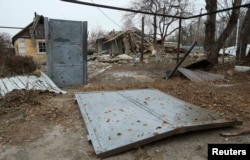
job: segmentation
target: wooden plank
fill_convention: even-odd
[[[240,130],[232,132],[226,132],[220,133],[220,135],[226,137],[237,136],[250,134],[250,129],[242,129],[244,130]]]
[[[182,68],[178,68],[178,72],[179,71],[185,76],[192,81],[211,81],[220,79],[224,79],[224,76],[220,74],[211,73],[199,70],[193,70]]]

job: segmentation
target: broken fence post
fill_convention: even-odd
[[[184,56],[178,63],[175,67],[170,73],[167,77],[167,79],[171,78],[174,74],[178,68],[183,62],[189,54],[193,49],[194,47],[197,43],[196,40],[185,54]]]

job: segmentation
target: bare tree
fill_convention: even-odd
[[[184,16],[187,14],[188,0],[179,1],[165,0],[161,1],[161,0],[135,0],[131,2],[132,9],[145,11],[154,14],[159,14],[177,16]],[[174,32],[178,27],[173,28],[169,27],[178,19],[164,16],[160,17],[159,17],[155,15],[153,16],[148,16],[148,14],[145,18],[146,23],[144,24],[147,25],[148,23],[149,27],[148,25],[149,30],[153,32],[154,42],[156,42],[156,38],[158,34],[161,38],[164,43],[166,36],[167,36]],[[137,17],[134,15],[138,15],[138,14],[134,13],[130,14],[126,14],[125,17]],[[143,15],[139,14],[139,15],[140,18]]]
[[[205,18],[204,20],[201,16],[199,19],[193,19],[186,24],[185,23],[182,27],[182,43],[186,45],[190,45],[194,42],[192,41],[197,41],[198,46],[199,45],[203,45],[204,43],[205,32],[205,28],[203,24],[205,23]]]
[[[124,28],[123,26],[123,30],[130,30],[135,27],[135,26],[131,18],[127,18],[127,20],[126,18],[123,24]]]
[[[219,36],[223,31],[226,28],[227,24],[229,21],[231,13],[231,11],[224,11],[226,12],[222,12],[218,13],[216,24],[216,37],[218,38]],[[229,36],[225,41],[224,43],[224,47],[228,47],[237,45],[237,37],[238,31],[237,27],[234,27],[234,28]],[[228,8],[233,7],[232,4],[232,0],[218,0],[218,8],[219,10]],[[239,19],[243,19],[244,16],[246,12],[247,11],[243,8],[242,7],[240,11],[238,23],[242,23],[243,22]],[[245,0],[242,0],[243,5],[244,4],[246,3]],[[241,24],[238,25],[241,26]]]
[[[9,48],[11,45],[11,38],[10,34],[3,32],[4,33],[0,33],[0,46],[3,48]]]
[[[3,32],[4,33],[0,33],[0,67],[2,67],[4,60],[7,56],[15,54],[14,53],[14,49],[12,47],[11,38],[10,34]],[[10,49],[11,48],[13,49]]]
[[[10,34],[3,32],[4,33],[0,33],[0,55],[4,55],[3,56],[8,53],[6,53],[6,52],[8,48],[12,48],[11,38]]]
[[[95,48],[95,44],[97,39],[100,38],[102,38],[105,34],[106,36],[107,31],[104,30],[100,27],[102,26],[96,26],[92,31],[89,36],[88,39],[88,44],[90,48]]]
[[[187,11],[188,5],[188,0],[182,1],[177,1],[167,0],[166,2],[162,4],[163,6],[164,7],[160,9],[160,12],[165,15],[180,16],[186,16],[192,14]],[[164,40],[165,42],[166,37],[170,35],[178,29],[180,27],[175,27],[170,30],[169,30],[172,24],[179,19],[167,17],[161,17],[159,22],[159,28],[160,36],[163,44]]]
[[[159,0],[150,0],[152,1],[146,0],[138,0],[140,1],[133,0],[135,1],[131,1],[131,6],[130,8],[135,10],[139,10],[149,12],[155,14],[156,14],[158,13],[159,7],[158,9],[159,4]],[[153,20],[152,21],[151,16],[146,16],[145,19],[145,25],[147,25],[150,32],[152,32],[151,26],[153,26],[153,36],[154,42],[156,41],[157,31],[157,16],[155,15],[153,16]],[[132,13],[128,13],[124,15],[124,19],[127,20],[127,19],[131,19],[135,20],[138,17],[140,20],[143,15],[141,14]]]
[[[216,14],[210,14],[207,16],[207,20],[205,24],[206,29],[205,30],[205,40],[204,45],[205,53],[207,57],[208,60],[215,64],[218,63],[218,59],[219,51],[222,47],[225,41],[229,36],[233,30],[237,23],[238,18],[240,13],[240,9],[233,9],[230,14],[230,16],[227,24],[225,29],[224,29],[220,35],[218,35],[218,39],[217,40],[215,36],[216,34]],[[215,1],[210,0],[206,0],[206,8],[208,13],[211,12],[216,12],[217,10],[217,0]],[[233,7],[240,6],[241,4],[241,0],[234,0],[232,4]]]
[[[208,57],[212,55],[213,55],[213,50],[212,50],[215,43],[216,24],[216,14],[211,14],[207,16],[207,19],[205,23],[205,34],[204,47],[205,53],[207,56]],[[217,1],[215,0],[206,0],[206,8],[207,12],[216,12],[217,10]]]
[[[247,59],[247,55],[246,51],[247,47],[250,37],[250,32],[249,34],[250,26],[250,8],[248,8],[246,14],[245,12],[244,21],[243,19],[241,30],[238,41],[236,53],[236,59],[238,60],[245,61]]]

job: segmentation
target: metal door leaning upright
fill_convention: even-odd
[[[48,75],[54,82],[56,84],[61,87],[66,86],[82,84],[87,84],[87,22],[75,21],[71,21],[51,19],[45,18],[45,33],[46,41],[47,63]]]

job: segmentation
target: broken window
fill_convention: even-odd
[[[46,52],[46,46],[45,41],[38,41],[37,44],[37,53],[40,54],[45,54]]]

